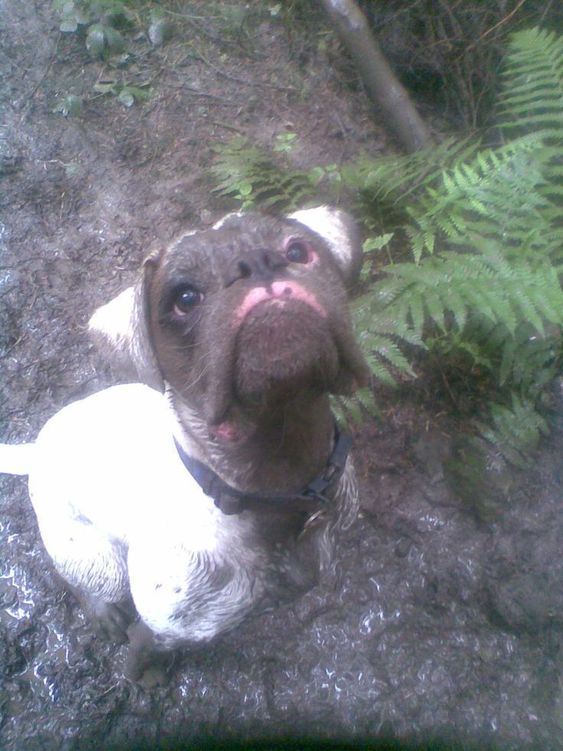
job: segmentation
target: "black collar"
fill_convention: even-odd
[[[180,458],[188,471],[200,486],[205,494],[213,499],[216,506],[226,515],[238,514],[245,510],[268,512],[285,512],[296,511],[310,513],[317,511],[327,506],[329,502],[327,495],[331,495],[343,473],[352,441],[350,436],[339,431],[335,422],[334,448],[322,473],[307,484],[301,493],[274,495],[258,493],[248,493],[234,488],[226,483],[212,470],[204,464],[189,456],[175,439],[176,447]]]

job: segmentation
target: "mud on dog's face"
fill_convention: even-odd
[[[354,281],[362,257],[352,224],[345,214],[324,207],[299,212],[288,218],[272,218],[253,214],[229,216],[213,229],[184,235],[162,251],[147,258],[140,283],[97,312],[91,320],[91,328],[112,344],[117,353],[130,358],[140,379],[161,389],[168,383],[175,395],[201,414],[212,427],[225,422],[234,410],[255,416],[298,394],[345,393],[366,382],[366,365],[355,341],[347,309],[346,286]]]

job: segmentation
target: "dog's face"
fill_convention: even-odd
[[[347,309],[346,286],[354,281],[360,263],[360,251],[350,219],[341,212],[323,208],[299,212],[288,218],[274,218],[253,214],[229,216],[213,229],[187,234],[146,260],[139,284],[96,312],[90,326],[133,362],[140,380],[162,389],[167,383],[175,394],[213,426],[224,422],[233,409],[254,416],[301,393],[346,393],[367,381],[367,367],[355,341]]]

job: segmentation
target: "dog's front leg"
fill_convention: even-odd
[[[38,514],[43,542],[57,569],[96,626],[117,642],[127,641],[127,628],[134,618],[134,609],[131,602],[126,561],[126,552],[124,546],[111,539],[104,533],[98,530],[85,518],[58,514],[54,508]]]
[[[253,551],[237,556],[226,557],[226,552],[210,548],[195,550],[187,548],[183,541],[171,540],[169,534],[168,539],[152,539],[149,544],[134,544],[129,547],[128,563],[131,592],[139,616],[154,637],[153,645],[158,650],[169,650],[181,646],[205,643],[241,622],[263,594],[263,585]],[[143,653],[150,641],[146,633],[140,630],[142,645]]]
[[[167,663],[169,663],[169,653],[159,649],[155,636],[148,626],[142,620],[138,620],[126,629],[129,640],[129,649],[126,660],[124,670],[125,677],[142,685],[148,689],[156,685],[164,685],[168,682],[167,669]]]
[[[126,643],[128,639],[128,630],[136,616],[135,610],[130,597],[118,602],[108,602],[71,586],[71,590],[79,601],[91,621],[105,636],[118,643]]]

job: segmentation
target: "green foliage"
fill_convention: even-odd
[[[503,73],[504,85],[499,98],[499,113],[500,129],[505,137],[515,137],[523,133],[532,133],[542,141],[543,146],[538,157],[541,161],[545,181],[538,191],[554,204],[553,213],[561,225],[561,206],[563,197],[563,36],[535,28],[514,35]]]
[[[362,423],[365,414],[377,415],[378,411],[370,388],[364,388],[359,390],[351,397],[338,396],[332,398],[332,408],[339,422],[344,425],[351,423],[358,425]]]
[[[146,29],[148,38],[153,45],[163,44],[172,34],[172,23],[161,8],[153,8],[142,14],[146,5],[138,0],[53,0],[53,6],[61,18],[60,30],[65,33],[75,33],[84,43],[86,49],[92,58],[103,63],[105,68],[113,69],[113,74],[104,73],[103,77],[93,87],[96,94],[110,94],[125,106],[130,107],[136,102],[147,99],[150,95],[147,83],[132,84],[127,80],[125,71],[131,59],[129,51],[131,33]],[[66,116],[78,116],[82,113],[83,96],[68,92],[61,98],[54,110]],[[146,25],[143,16],[147,16]]]
[[[477,424],[480,429],[480,434],[491,446],[496,448],[510,463],[520,468],[524,469],[530,466],[531,460],[529,452],[538,445],[541,435],[549,432],[548,424],[544,417],[537,411],[533,402],[521,398],[516,394],[512,394],[512,405],[493,403],[490,407],[490,422]]]
[[[395,321],[397,337],[409,343],[419,336],[426,346],[449,358],[462,353],[494,379],[501,402],[492,407],[488,422],[475,423],[479,433],[509,461],[523,467],[525,452],[533,449],[546,424],[536,408],[543,389],[560,370],[562,349],[563,297],[560,278],[563,253],[563,228],[561,155],[563,142],[563,41],[552,34],[534,30],[514,35],[508,51],[503,92],[500,97],[500,132],[516,132],[520,135],[500,147],[479,150],[470,159],[454,160],[437,176],[425,177],[419,196],[405,207],[409,220],[405,228],[415,261],[384,266],[383,277],[371,291],[374,322],[381,315]],[[478,447],[485,444],[475,441],[471,453],[477,464]],[[367,320],[368,329],[377,326]]]
[[[514,259],[528,257],[545,258],[563,238],[560,228],[554,222],[558,209],[545,190],[548,180],[546,169],[548,151],[539,133],[521,138],[495,150],[489,149],[479,151],[472,161],[459,163],[444,171],[436,187],[429,186],[419,201],[407,210],[413,223],[408,227],[415,261],[419,262],[424,253],[433,253],[436,247],[443,247],[446,243],[463,244],[473,235],[486,241],[501,246],[504,257]]]
[[[457,140],[450,138],[437,145],[432,145],[408,155],[394,155],[378,158],[363,157],[341,168],[341,178],[345,185],[354,191],[359,210],[368,229],[374,231],[383,224],[387,227],[404,223],[407,217],[407,209],[427,187],[439,180],[445,167],[466,161],[472,158],[478,151],[478,144],[470,139]]]
[[[293,132],[285,132],[278,135],[276,139],[276,142],[273,148],[275,152],[288,154],[293,150],[297,138],[297,134]]]
[[[286,164],[284,169],[260,149],[252,146],[242,137],[235,137],[231,142],[216,149],[217,157],[211,170],[217,185],[215,191],[221,195],[234,198],[244,210],[260,207],[280,211],[300,208],[314,197],[314,180],[307,172],[289,168]],[[278,139],[278,153],[288,154],[288,145],[294,141],[285,134],[285,140]]]
[[[134,86],[120,82],[117,78],[111,77],[107,77],[106,79],[95,84],[93,88],[96,93],[104,95],[114,95],[120,103],[127,107],[131,107],[136,101],[140,101],[148,99],[150,95],[149,89],[142,87]]]
[[[54,111],[59,112],[66,117],[76,117],[82,115],[83,105],[82,97],[72,94],[68,94],[59,101]]]
[[[55,9],[61,16],[60,30],[67,33],[77,32],[82,28],[86,30],[86,47],[93,57],[107,57],[111,55],[121,53],[125,47],[125,39],[120,31],[132,25],[132,16],[125,0],[53,0],[53,5]]]
[[[562,99],[563,95],[563,37],[541,29],[535,28],[514,34],[503,71],[504,86],[499,99],[499,115],[502,130],[509,134],[516,132],[541,132],[546,141],[552,141],[554,145],[560,144],[563,133]]]
[[[560,370],[562,356],[563,294],[560,278],[563,263],[563,37],[535,29],[514,34],[508,47],[498,105],[498,131],[503,141],[500,146],[483,148],[475,140],[449,140],[411,155],[378,159],[363,158],[339,168],[332,165],[301,171],[281,166],[240,139],[220,151],[215,170],[221,194],[236,197],[245,207],[264,206],[282,210],[312,201],[320,191],[337,199],[340,189],[351,191],[371,233],[363,247],[369,262],[362,278],[364,292],[353,305],[356,328],[375,377],[386,385],[415,374],[408,355],[412,350],[433,351],[444,364],[462,361],[495,383],[496,400],[487,416],[474,424],[480,437],[460,452],[470,457],[455,470],[477,492],[472,471],[489,466],[490,451],[519,466],[524,466],[526,451],[534,448],[547,425],[537,408],[543,391]],[[347,416],[357,418],[370,403],[365,393],[357,401],[340,401]],[[413,261],[394,262],[393,257],[407,239]]]
[[[411,330],[413,337],[422,339],[428,322],[432,323],[443,333],[464,331],[470,313],[505,327],[508,335],[514,337],[519,327],[526,323],[531,324],[540,336],[545,336],[545,320],[560,326],[563,316],[563,294],[556,269],[546,260],[532,264],[525,259],[507,261],[498,245],[475,238],[472,246],[482,252],[445,251],[426,258],[420,263],[398,263],[385,268],[386,278],[376,286],[373,295],[378,309],[384,310],[386,315],[391,317],[403,337],[403,329]]]

